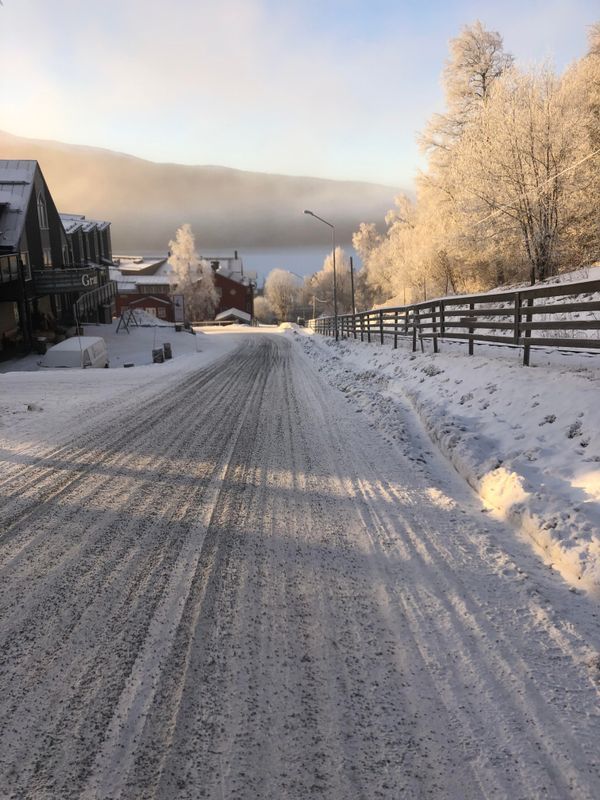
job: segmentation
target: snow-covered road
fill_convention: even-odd
[[[252,333],[235,352],[122,409],[112,404],[55,445],[45,441],[0,451],[0,798],[244,798],[329,798],[600,798],[597,619],[593,601],[555,585],[525,548],[503,549],[499,523],[490,520],[408,419],[398,446],[387,443],[319,374],[290,335]]]

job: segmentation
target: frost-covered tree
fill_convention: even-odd
[[[420,139],[420,143],[428,158],[428,169],[418,177],[417,237],[414,242],[420,254],[413,253],[413,285],[420,286],[419,295],[442,291],[446,285],[455,292],[479,288],[473,278],[475,273],[494,271],[497,281],[503,281],[505,274],[501,266],[490,267],[471,246],[472,235],[461,224],[461,212],[457,205],[457,198],[462,188],[454,166],[456,151],[466,133],[487,103],[495,83],[511,68],[513,57],[505,52],[501,33],[488,30],[478,21],[464,28],[458,36],[450,42],[450,55],[443,74],[446,103],[446,112],[433,115]]]
[[[373,223],[361,223],[358,230],[353,234],[352,243],[354,248],[361,258],[363,264],[367,263],[371,254],[381,245],[382,238],[377,229],[377,226]]]
[[[276,320],[276,316],[267,298],[263,296],[257,296],[254,300],[254,317],[260,322],[266,324],[273,324]]]
[[[273,269],[266,278],[264,294],[279,321],[291,321],[300,299],[301,289],[297,278],[290,272],[283,269]]]
[[[588,34],[588,55],[600,56],[600,22],[596,22],[589,27]]]
[[[522,72],[513,68],[497,82],[480,114],[463,137],[453,160],[456,185],[461,187],[459,201],[465,225],[475,227],[480,233],[478,239],[492,243],[494,249],[505,248],[509,250],[517,243],[528,266],[532,281],[542,280],[558,271],[571,246],[577,218],[586,202],[582,192],[582,170],[577,168],[588,152],[588,110],[581,105],[569,80],[558,78],[549,67]]]
[[[169,242],[169,249],[170,253],[168,261],[171,268],[170,277],[172,286],[180,293],[184,295],[186,312],[187,317],[192,320],[201,320],[210,319],[218,302],[218,297],[214,280],[214,274],[208,262],[199,259],[196,253],[194,236],[190,224],[183,224],[176,232],[175,239]]]
[[[333,254],[329,253],[324,261],[322,270],[305,279],[304,294],[307,304],[312,301],[312,296],[319,298],[320,313],[333,314],[334,308],[334,291]],[[343,249],[339,246],[335,248],[336,271],[336,286],[338,314],[352,313],[352,294],[350,268],[350,262]]]
[[[444,74],[447,111],[433,118],[422,140],[428,160],[427,168],[417,178],[415,203],[400,199],[386,217],[387,233],[378,240],[374,226],[363,225],[357,233],[355,246],[363,247],[366,281],[378,301],[391,299],[397,304],[449,293],[473,292],[510,282],[541,279],[592,262],[600,257],[600,88],[600,23],[591,27],[588,53],[560,75],[548,66],[523,70],[512,65],[512,57],[504,52],[501,36],[477,23],[466,28],[450,44],[450,57]]]
[[[457,142],[469,121],[477,114],[480,107],[485,101],[493,84],[513,64],[513,57],[504,51],[502,36],[497,32],[487,30],[479,20],[474,23],[464,27],[458,37],[449,41],[450,56],[446,63],[443,79],[447,109],[445,113],[433,115],[421,139],[424,150],[431,152],[436,150],[447,151]]]

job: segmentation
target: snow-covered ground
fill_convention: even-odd
[[[244,328],[235,326],[225,337],[221,328],[207,328],[195,335],[184,331],[175,333],[173,326],[130,327],[130,332],[116,334],[117,321],[110,326],[84,325],[84,335],[104,337],[107,342],[111,369],[65,370],[39,369],[40,355],[33,355],[0,364],[0,439],[32,441],[39,437],[47,441],[70,435],[75,421],[86,423],[90,418],[114,415],[116,424],[120,413],[233,350],[237,347],[244,336]],[[171,343],[173,358],[161,364],[152,364],[152,350],[167,341]],[[123,364],[132,364],[134,368],[123,368]]]
[[[598,690],[600,679],[598,607],[586,592],[571,592],[500,519],[496,521],[432,445],[408,402],[386,391],[386,378],[356,378],[350,343],[334,346],[291,330],[225,329],[200,336],[203,352],[185,354],[169,363],[122,369],[1,374],[0,455],[0,795],[8,800],[166,800],[286,798],[380,798],[596,800],[600,793]],[[442,361],[404,353],[406,370]],[[347,391],[330,386],[346,370]],[[387,355],[373,346],[371,359]]]
[[[338,342],[305,332],[298,340],[333,384],[346,394],[358,411],[365,411],[390,442],[402,437],[397,420],[409,404],[418,414],[430,437],[483,499],[492,513],[511,522],[528,540],[547,563],[574,587],[585,589],[600,598],[600,356],[562,355],[536,349],[532,358],[535,368],[522,368],[519,351],[478,345],[474,357],[466,357],[466,346],[442,342],[440,352],[412,353],[408,342],[401,342],[398,349],[352,340]]]

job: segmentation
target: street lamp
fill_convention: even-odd
[[[335,256],[335,229],[334,225],[313,212],[309,210],[305,210],[304,213],[313,217],[331,228],[332,232],[333,260],[333,284],[334,306],[334,329],[336,342],[339,338],[338,331],[338,320],[337,297],[336,263]]]

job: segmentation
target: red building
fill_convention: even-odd
[[[118,283],[117,306],[118,315],[127,307],[139,308],[167,321],[175,322],[172,287],[170,280],[170,267],[166,258],[154,259],[126,256],[115,256],[115,265],[111,270],[111,277]],[[256,282],[253,276],[244,275],[242,263],[236,252],[234,257],[213,257],[202,259],[210,262],[213,272],[218,301],[213,314],[213,318],[221,312],[236,309],[253,317],[254,290]]]
[[[234,308],[247,313],[254,317],[253,310],[254,288],[251,282],[242,283],[224,275],[217,271],[215,273],[215,284],[219,298],[218,304],[214,312],[215,316],[224,311]]]

